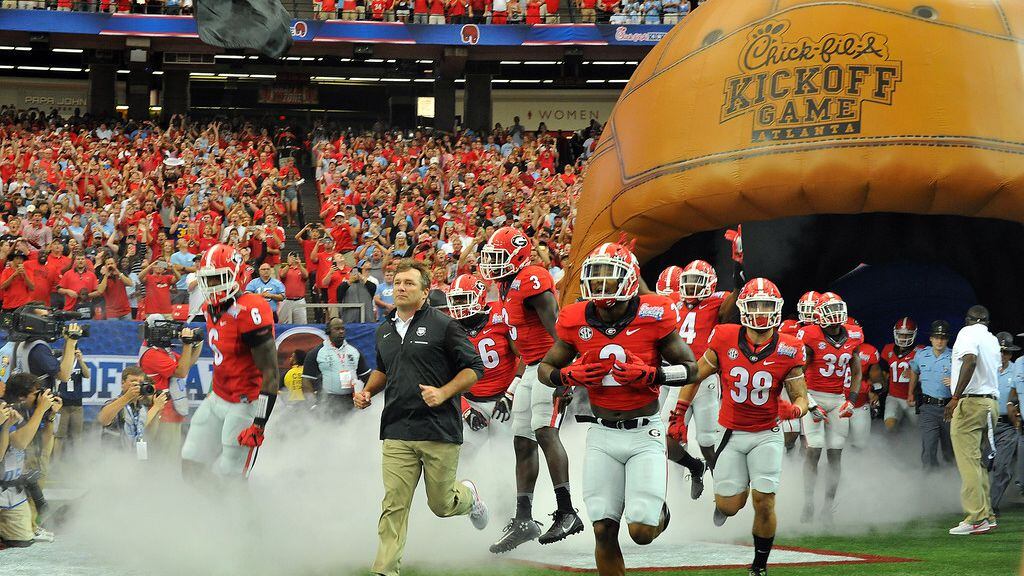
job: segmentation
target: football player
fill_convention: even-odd
[[[762,576],[768,573],[766,567],[776,531],[775,494],[779,485],[785,444],[778,420],[799,418],[807,412],[807,399],[803,373],[806,355],[803,345],[795,336],[777,333],[784,301],[778,289],[770,280],[755,278],[746,283],[738,295],[737,304],[740,314],[740,324],[721,324],[715,327],[706,351],[698,362],[698,381],[716,372],[722,379],[723,399],[719,422],[724,430],[713,472],[715,496],[714,524],[718,527],[744,507],[749,495],[753,499],[754,513],[753,531],[754,559],[749,569],[749,576]],[[792,402],[779,398],[784,385]]]
[[[652,294],[639,295],[640,266],[630,248],[610,242],[595,249],[582,263],[581,282],[582,300],[563,309],[558,316],[556,341],[539,366],[540,380],[549,386],[587,386],[593,415],[577,416],[577,421],[589,423],[583,473],[584,500],[596,539],[595,559],[599,575],[614,576],[626,574],[618,537],[620,523],[625,519],[631,539],[639,545],[649,544],[668,527],[670,515],[665,501],[667,464],[663,422],[659,412],[660,386],[681,386],[693,381],[697,366],[692,353],[678,334],[678,312],[670,299]]]
[[[916,409],[908,404],[907,400],[909,392],[911,363],[918,351],[925,347],[915,345],[917,330],[916,324],[909,316],[898,320],[894,326],[893,333],[894,342],[884,346],[881,353],[881,366],[887,373],[886,399],[884,405],[884,422],[888,432],[896,432],[901,421],[906,417],[912,424],[916,424]]]
[[[850,433],[848,437],[850,447],[860,450],[865,449],[869,441],[871,429],[871,408],[878,403],[878,392],[884,388],[884,377],[880,365],[880,355],[876,347],[864,341],[858,350],[862,372],[861,384],[855,400],[851,400],[854,405],[854,413],[850,420]],[[850,324],[859,325],[855,320],[850,319]]]
[[[802,522],[809,522],[814,514],[814,496],[818,465],[822,449],[826,450],[828,466],[825,506],[823,510],[824,519],[830,522],[834,509],[834,502],[840,479],[842,450],[849,434],[849,421],[859,396],[859,385],[853,389],[851,382],[861,383],[862,373],[858,350],[863,341],[863,333],[858,326],[848,324],[847,304],[835,293],[825,292],[819,296],[815,311],[816,325],[805,326],[796,334],[806,347],[807,361],[805,373],[809,410],[802,423],[807,447],[804,468],[805,494]]]
[[[513,396],[508,390],[511,384],[520,378],[522,367],[518,367],[518,355],[500,310],[500,302],[486,303],[486,285],[475,276],[464,274],[455,278],[446,294],[448,314],[460,322],[466,330],[470,341],[477,350],[484,365],[484,374],[461,398],[464,423],[473,432],[465,435],[465,442],[472,449],[478,449],[498,433],[498,427],[491,425],[495,421],[504,423],[510,421]]]
[[[542,544],[554,543],[582,531],[584,526],[572,504],[569,485],[568,458],[559,437],[559,429],[567,402],[571,400],[571,387],[558,387],[554,392],[539,383],[537,373],[538,365],[553,344],[558,311],[553,279],[547,269],[531,264],[531,241],[524,233],[512,227],[503,227],[494,232],[481,251],[479,269],[485,280],[497,281],[502,301],[503,318],[526,366],[520,381],[513,393],[512,410],[517,492],[515,517],[505,526],[502,537],[489,548],[492,553],[507,552],[528,541],[536,539]],[[541,536],[539,523],[532,519],[532,500],[539,469],[538,444],[544,454],[555,493],[557,505],[550,528]]]
[[[702,260],[695,260],[682,269],[678,282],[678,307],[681,319],[679,329],[680,335],[697,357],[703,354],[714,326],[725,321],[731,312],[743,280],[743,263],[742,240],[739,232],[730,230],[726,234],[732,243],[732,252],[734,264],[734,290],[728,293],[716,290],[717,276],[713,266]],[[671,393],[664,405],[675,406],[669,417],[668,436],[671,453],[678,454],[686,451],[680,446],[686,443],[687,426],[692,423],[695,427],[695,436],[704,459],[713,466],[716,444],[720,431],[717,424],[721,400],[718,374],[713,374],[698,386],[679,388],[675,402]],[[703,467],[691,470],[691,497],[697,499],[703,490]],[[685,455],[676,461],[686,466]]]
[[[237,280],[243,263],[241,255],[228,245],[216,244],[201,256],[197,270],[198,285],[205,299],[203,309],[206,320],[208,344],[214,356],[212,391],[204,400],[192,418],[182,451],[184,473],[195,478],[209,466],[220,476],[248,475],[264,437],[264,429],[277,397],[279,379],[273,315],[267,300],[255,294],[241,293]]]
[[[788,319],[783,321],[779,328],[778,333],[796,335],[802,327],[815,324],[815,308],[820,294],[815,291],[808,291],[801,296],[797,303],[797,319]],[[784,420],[781,425],[784,433],[786,453],[791,453],[803,431],[800,419],[794,420]],[[801,453],[805,452],[805,446],[801,443]]]

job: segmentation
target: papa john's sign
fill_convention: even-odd
[[[815,39],[805,37],[788,39],[789,21],[767,21],[751,31],[738,59],[741,74],[726,78],[720,124],[748,114],[753,117],[752,142],[779,140],[796,140],[826,136],[854,135],[861,133],[863,103],[890,105],[898,83],[902,80],[902,61],[891,59],[886,36],[873,32],[851,33],[831,33]]]

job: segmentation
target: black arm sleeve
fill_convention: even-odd
[[[453,374],[468,368],[473,370],[479,378],[483,376],[484,370],[483,364],[479,354],[470,342],[467,333],[460,323],[453,320],[449,322],[446,331],[446,344],[445,348],[454,369]]]
[[[362,353],[360,353],[357,365],[357,375],[359,379],[365,382],[369,375],[371,371],[366,362],[365,357]]]
[[[252,331],[244,333],[240,337],[243,343],[244,343],[251,348],[255,348],[266,341],[274,339],[273,326],[265,326]]]

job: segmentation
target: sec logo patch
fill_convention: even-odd
[[[584,326],[579,329],[578,335],[580,339],[584,341],[589,341],[593,336],[593,331],[589,326]]]
[[[727,354],[730,359],[733,360],[737,359],[739,355],[739,351],[734,348],[730,348]]]
[[[823,350],[826,348],[826,344],[823,342],[819,342],[817,346],[819,350]]]

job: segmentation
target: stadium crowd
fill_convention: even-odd
[[[362,133],[323,123],[302,138],[286,126],[275,128],[242,121],[197,122],[174,116],[165,127],[152,122],[93,121],[74,113],[70,117],[0,108],[0,309],[9,311],[35,300],[96,319],[141,319],[156,312],[187,320],[198,315],[201,302],[194,276],[197,255],[219,241],[236,247],[246,262],[242,287],[265,296],[286,322],[306,320],[301,303],[365,303],[365,311],[348,309],[350,321],[372,320],[391,307],[387,272],[392,261],[410,256],[429,264],[436,288],[443,290],[458,273],[475,272],[477,253],[494,228],[517,222],[534,241],[536,257],[557,276],[570,247],[574,204],[587,154],[596,143],[597,123],[578,133],[554,133],[542,124],[532,133],[517,122],[482,136],[466,129],[453,134],[380,130]],[[322,224],[309,222],[294,235],[302,249],[288,254],[284,224],[299,229],[299,189],[305,182],[293,158],[301,148],[312,151]],[[366,290],[349,290],[358,283]]]
[[[313,0],[312,5],[303,1],[301,6],[289,0],[282,3],[297,17],[308,17],[303,13],[311,13],[315,18],[323,20],[333,19],[424,24],[548,24],[565,22],[627,24],[674,24],[698,4],[698,0],[569,0],[563,5],[562,0],[359,0]],[[2,7],[6,9],[31,9],[65,11],[177,15],[193,14],[193,0],[3,0]]]

